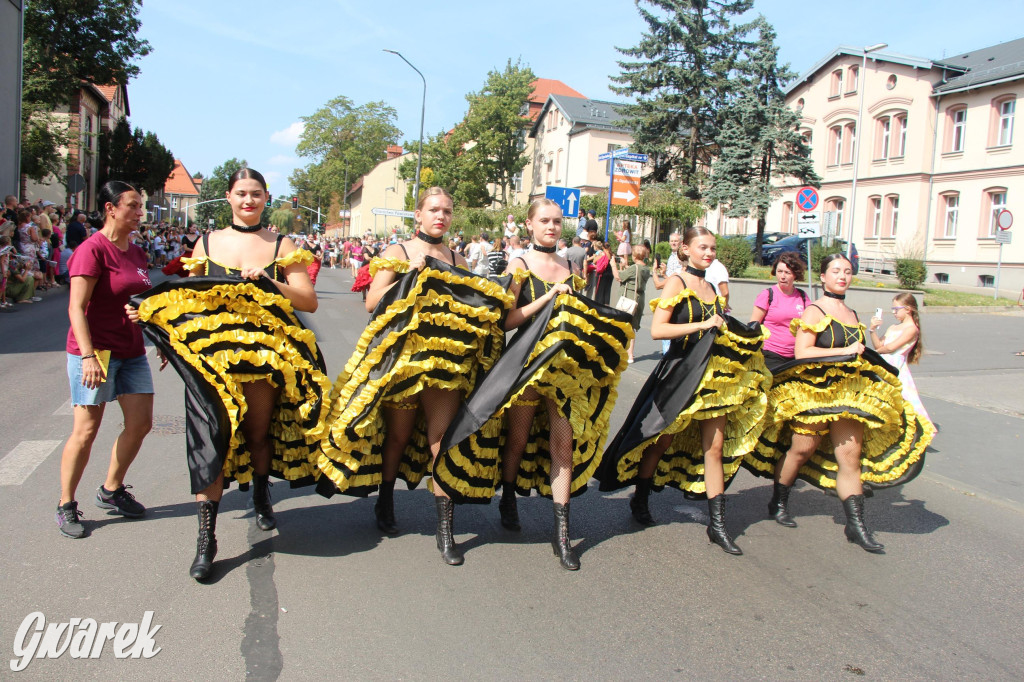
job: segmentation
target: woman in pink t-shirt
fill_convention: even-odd
[[[790,251],[782,253],[774,263],[771,272],[777,279],[777,284],[762,291],[756,298],[750,321],[762,323],[770,332],[770,336],[764,343],[762,352],[769,371],[774,373],[779,366],[794,359],[795,338],[790,329],[791,320],[801,318],[808,301],[806,294],[795,286],[795,282],[804,276],[805,268],[799,254]]]
[[[105,481],[97,490],[96,505],[129,518],[144,516],[145,510],[122,482],[152,425],[153,383],[140,329],[129,320],[126,310],[130,297],[150,289],[147,254],[129,240],[145,212],[142,197],[132,186],[120,181],[108,181],[100,190],[98,198],[105,220],[103,228],[80,244],[69,262],[70,290],[69,312],[70,326],[66,346],[73,411],[72,433],[63,450],[61,465],[61,495],[56,515],[59,531],[67,537],[82,538],[85,532],[75,498],[76,490],[89,459],[92,445],[99,429],[106,403],[117,400],[121,408],[124,426],[115,441]]]

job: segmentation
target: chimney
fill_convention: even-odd
[[[400,156],[403,155],[404,151],[403,147],[398,145],[389,145],[386,150],[386,159],[391,160]]]

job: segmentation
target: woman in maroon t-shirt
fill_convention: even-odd
[[[104,227],[81,244],[69,261],[70,291],[69,316],[71,325],[67,339],[68,372],[73,406],[73,431],[62,452],[61,475],[61,495],[56,515],[59,531],[67,537],[80,538],[85,534],[75,496],[104,413],[106,403],[117,399],[122,410],[124,426],[114,444],[105,482],[98,488],[96,506],[133,518],[143,517],[146,508],[136,501],[123,482],[126,474],[152,424],[153,384],[140,329],[129,320],[125,309],[131,296],[150,289],[146,253],[129,241],[130,235],[138,226],[144,212],[142,197],[132,186],[120,181],[108,181],[97,195],[105,218]]]

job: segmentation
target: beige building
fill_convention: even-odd
[[[188,172],[181,160],[175,159],[174,169],[167,179],[161,192],[147,199],[152,220],[163,220],[173,224],[184,225],[195,221],[195,205],[199,202],[200,185]],[[158,219],[156,207],[160,208]]]
[[[884,50],[868,53],[865,73],[861,73],[864,50],[840,46],[787,88],[787,101],[800,115],[801,130],[811,145],[814,165],[822,180],[819,209],[834,224],[838,236],[855,240],[864,268],[891,271],[895,257],[924,256],[928,265],[928,282],[973,287],[993,287],[999,250],[994,217],[1005,208],[1015,213],[1019,229],[1024,213],[1024,163],[1020,135],[1014,132],[1016,100],[1024,94],[1024,38],[938,61],[900,55]],[[1024,242],[1024,237],[1002,247],[1001,291],[1012,298],[1024,287]],[[767,230],[795,232],[799,210],[795,203],[797,183],[784,184],[782,196],[769,211]],[[757,228],[753,220],[718,220],[724,233],[748,233]],[[852,195],[857,138],[860,145],[855,197]],[[863,96],[863,119],[859,126],[858,107]]]
[[[86,211],[96,210],[97,181],[99,173],[99,133],[112,129],[120,118],[130,116],[126,87],[122,85],[98,86],[84,82],[69,106],[52,114],[57,125],[69,126],[70,145],[61,150],[66,160],[66,174],[64,178],[51,177],[42,183],[27,181],[25,198],[31,201],[48,200],[60,205],[73,204]],[[80,174],[85,182],[84,190],[76,194],[69,193],[63,183],[68,176]]]
[[[530,132],[534,147],[529,172],[525,179],[528,184],[530,200],[544,196],[546,187],[550,185],[580,189],[583,194],[597,194],[607,190],[609,179],[609,162],[597,160],[600,154],[622,147],[627,147],[634,141],[628,130],[617,125],[621,117],[615,103],[551,93],[542,108]]]
[[[386,159],[378,164],[374,169],[354,182],[348,192],[347,199],[351,206],[350,235],[361,236],[367,233],[388,236],[394,232],[408,231],[401,218],[372,214],[372,208],[403,210],[409,182],[400,177],[398,169],[403,160],[409,155],[401,146],[393,145],[387,148]]]

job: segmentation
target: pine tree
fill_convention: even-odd
[[[621,75],[611,77],[614,92],[636,98],[636,103],[625,106],[623,124],[633,130],[635,143],[632,150],[652,155],[652,181],[663,182],[671,176],[686,185],[689,198],[700,198],[703,175],[710,166],[714,154],[713,143],[718,128],[720,112],[737,88],[733,73],[748,26],[734,25],[731,20],[752,8],[753,0],[636,0],[638,10],[648,27],[640,42],[633,48],[617,48],[619,52],[636,61],[620,61]]]
[[[767,213],[772,203],[781,193],[778,185],[788,177],[817,187],[820,182],[810,159],[810,149],[799,132],[799,116],[786,105],[783,84],[796,76],[787,65],[779,66],[775,31],[762,16],[753,24],[759,38],[746,49],[745,58],[738,66],[738,71],[743,74],[744,85],[739,94],[723,112],[723,124],[716,141],[720,153],[714,162],[704,198],[709,205],[725,207],[726,216],[735,217],[757,217],[755,252],[759,263]]]

